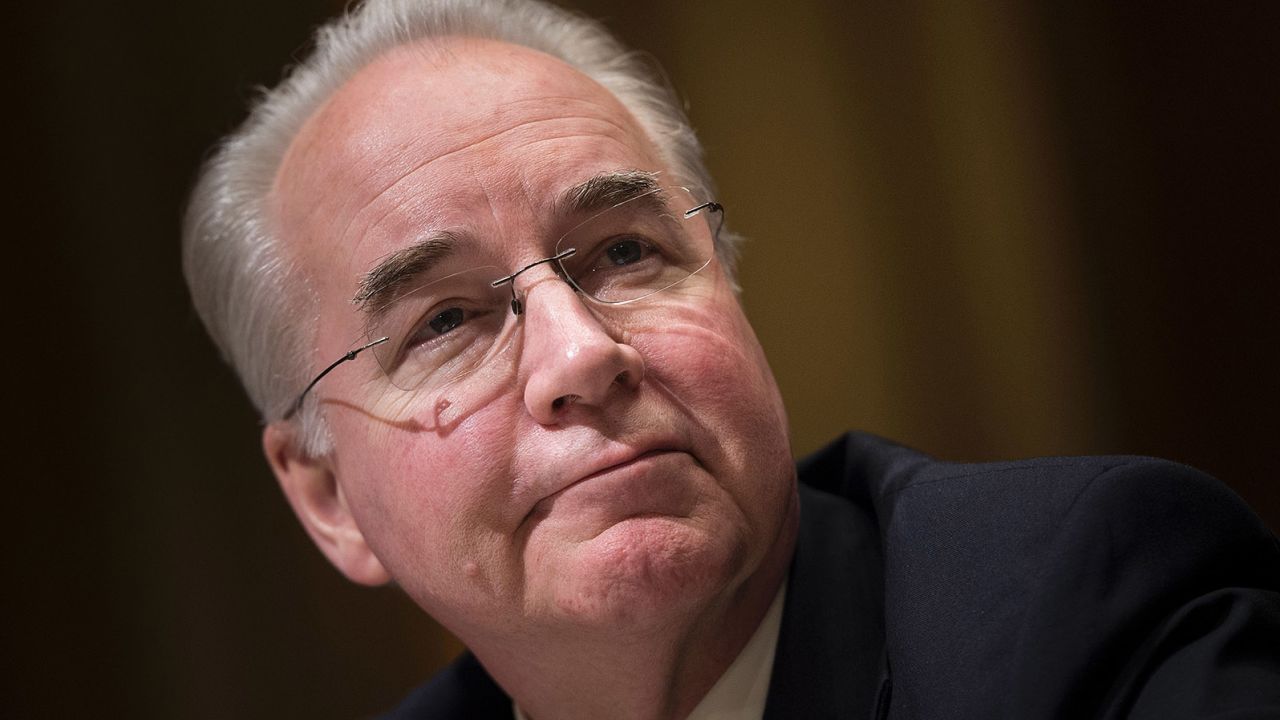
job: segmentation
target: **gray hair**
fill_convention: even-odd
[[[495,39],[541,51],[562,60],[611,91],[631,113],[658,149],[662,162],[682,181],[711,197],[714,188],[695,135],[673,92],[644,56],[626,50],[601,24],[537,0],[370,0],[317,30],[315,49],[274,88],[262,93],[241,128],[226,137],[204,164],[192,194],[183,227],[183,269],[197,311],[225,359],[232,365],[265,423],[280,420],[309,379],[317,325],[315,297],[307,290],[305,277],[281,249],[270,220],[267,200],[286,150],[307,119],[358,71],[391,49],[427,38],[451,36]],[[299,414],[303,450],[314,456],[329,452],[330,440],[315,403],[305,403]],[[722,229],[718,253],[732,278],[736,259],[737,238]]]

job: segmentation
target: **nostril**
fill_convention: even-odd
[[[629,373],[626,371],[621,371],[615,378],[615,383],[622,386],[627,386],[629,379]]]
[[[578,400],[580,396],[572,394],[557,397],[552,403],[552,407],[553,411],[559,411],[564,407]]]

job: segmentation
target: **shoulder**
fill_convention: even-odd
[[[849,433],[800,463],[800,482],[873,508],[886,542],[908,537],[915,546],[935,538],[953,545],[966,543],[955,534],[963,532],[970,542],[1036,542],[1028,551],[1041,547],[1039,543],[1061,541],[1065,536],[1098,535],[1110,544],[1141,543],[1156,531],[1176,528],[1187,546],[1215,546],[1237,540],[1259,542],[1275,550],[1275,538],[1237,495],[1219,481],[1189,466],[1155,458],[1131,456],[1050,457],[991,463],[957,463],[940,461],[922,453],[866,433]]]
[[[1045,458],[982,464],[947,463],[869,435],[849,434],[801,465],[801,480],[872,509],[883,544],[886,643],[894,678],[893,706],[909,715],[940,707],[1018,717],[1040,717],[1069,708],[1068,716],[1097,716],[1112,702],[1130,703],[1162,676],[1200,697],[1206,708],[1218,703],[1226,652],[1191,653],[1245,635],[1280,643],[1280,548],[1275,537],[1231,490],[1213,478],[1185,465],[1144,457]],[[1241,660],[1266,687],[1278,677],[1276,652]],[[1249,645],[1231,645],[1247,653]]]
[[[497,685],[470,652],[465,652],[452,663],[413,691],[392,711],[382,716],[384,720],[454,719],[461,720],[510,720],[513,716],[513,707],[510,699]]]
[[[905,593],[947,583],[982,604],[1005,592],[1023,592],[1061,582],[1077,596],[1092,582],[1106,584],[1102,592],[1112,599],[1132,585],[1147,590],[1176,584],[1184,590],[1227,583],[1255,587],[1280,587],[1280,542],[1238,496],[1221,482],[1191,467],[1155,458],[1125,456],[1040,458],[996,463],[948,463],[871,435],[850,433],[800,464],[800,481],[872,510],[883,543],[887,591]]]

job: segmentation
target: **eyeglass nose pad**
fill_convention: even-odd
[[[517,298],[513,297],[510,304],[513,315],[519,316],[523,314],[523,303]]]

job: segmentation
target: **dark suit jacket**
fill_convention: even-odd
[[[1053,458],[975,465],[943,463],[873,436],[851,432],[800,464],[801,520],[765,715],[767,720],[826,718],[1280,718],[1280,543],[1228,488],[1191,468],[1145,457]],[[413,693],[389,718],[511,719],[511,701],[468,653]]]

